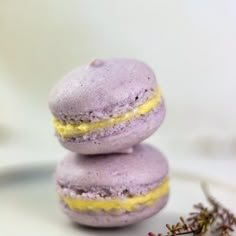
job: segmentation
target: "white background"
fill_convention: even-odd
[[[171,164],[175,167],[193,170],[218,173],[230,180],[236,166],[235,158],[236,154],[236,105],[236,1],[232,0],[177,0],[165,0],[161,1],[153,0],[121,0],[117,1],[105,0],[98,1],[94,0],[48,0],[34,1],[0,0],[0,124],[0,153],[2,165],[21,163],[27,161],[60,160],[66,151],[62,149],[53,136],[53,128],[51,124],[51,117],[47,105],[47,97],[50,89],[56,81],[73,68],[90,61],[95,58],[128,57],[140,59],[150,64],[156,73],[165,97],[167,108],[167,117],[161,128],[147,141],[156,145],[167,155]]]

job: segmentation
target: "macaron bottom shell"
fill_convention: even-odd
[[[120,213],[115,212],[95,211],[77,211],[69,209],[62,201],[61,204],[64,212],[73,222],[92,227],[120,227],[136,223],[152,216],[159,212],[166,204],[168,200],[168,194],[158,199],[154,204],[140,207],[140,209],[132,212],[124,211]]]
[[[125,149],[132,147],[132,146],[141,142],[155,132],[161,124],[164,119],[165,115],[165,105],[163,100],[159,107],[154,110],[143,116],[138,117],[123,124],[119,125],[106,129],[101,132],[88,134],[85,140],[81,137],[74,137],[70,139],[65,139],[59,136],[58,137],[61,144],[67,149],[73,152],[89,155],[97,154],[110,153],[118,153]],[[101,133],[103,133],[104,136],[101,136]]]

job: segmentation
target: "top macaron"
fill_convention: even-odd
[[[86,65],[82,65],[68,74],[54,86],[50,93],[49,100],[49,107],[54,117],[53,122],[56,133],[62,145],[73,152],[84,154],[97,154],[106,153],[127,152],[131,150],[132,146],[139,143],[148,137],[157,130],[164,118],[165,114],[165,107],[160,88],[157,83],[155,75],[151,68],[141,61],[130,59],[117,58],[105,60],[97,59]]]

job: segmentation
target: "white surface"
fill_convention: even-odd
[[[183,172],[173,172],[171,180],[171,193],[170,200],[166,208],[159,214],[141,223],[128,227],[117,229],[102,230],[85,228],[71,224],[67,218],[62,214],[58,205],[58,200],[54,191],[54,187],[52,175],[53,168],[49,165],[42,165],[37,168],[30,167],[29,169],[19,168],[13,169],[1,174],[0,185],[1,189],[0,214],[1,221],[0,234],[6,236],[29,236],[33,235],[38,236],[44,235],[57,236],[71,235],[96,236],[113,235],[111,236],[126,235],[145,236],[149,231],[158,232],[165,232],[165,223],[175,223],[180,215],[186,216],[192,209],[192,205],[201,201],[206,202],[200,188],[200,182],[201,176],[190,175]],[[227,203],[227,207],[230,207],[232,211],[236,212],[236,206],[235,199],[236,189],[205,178],[209,185],[213,195],[219,200]]]

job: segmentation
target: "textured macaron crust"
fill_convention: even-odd
[[[93,154],[119,152],[132,146],[140,142],[152,134],[160,125],[165,115],[165,107],[160,88],[156,81],[153,71],[144,63],[136,60],[126,59],[97,60],[87,65],[83,65],[73,71],[60,80],[52,90],[49,97],[49,107],[54,117],[53,122],[59,140],[64,147],[74,152],[85,154]],[[107,145],[111,140],[118,145]],[[139,127],[134,129],[134,128],[138,123]]]
[[[168,197],[168,165],[164,156],[156,149],[147,145],[135,145],[132,153],[128,154],[122,154],[98,155],[91,158],[79,154],[71,153],[59,164],[56,172],[57,184],[57,189],[64,211],[72,221],[85,225],[97,227],[110,227],[128,225],[139,221],[149,217],[158,212],[166,204]]]

